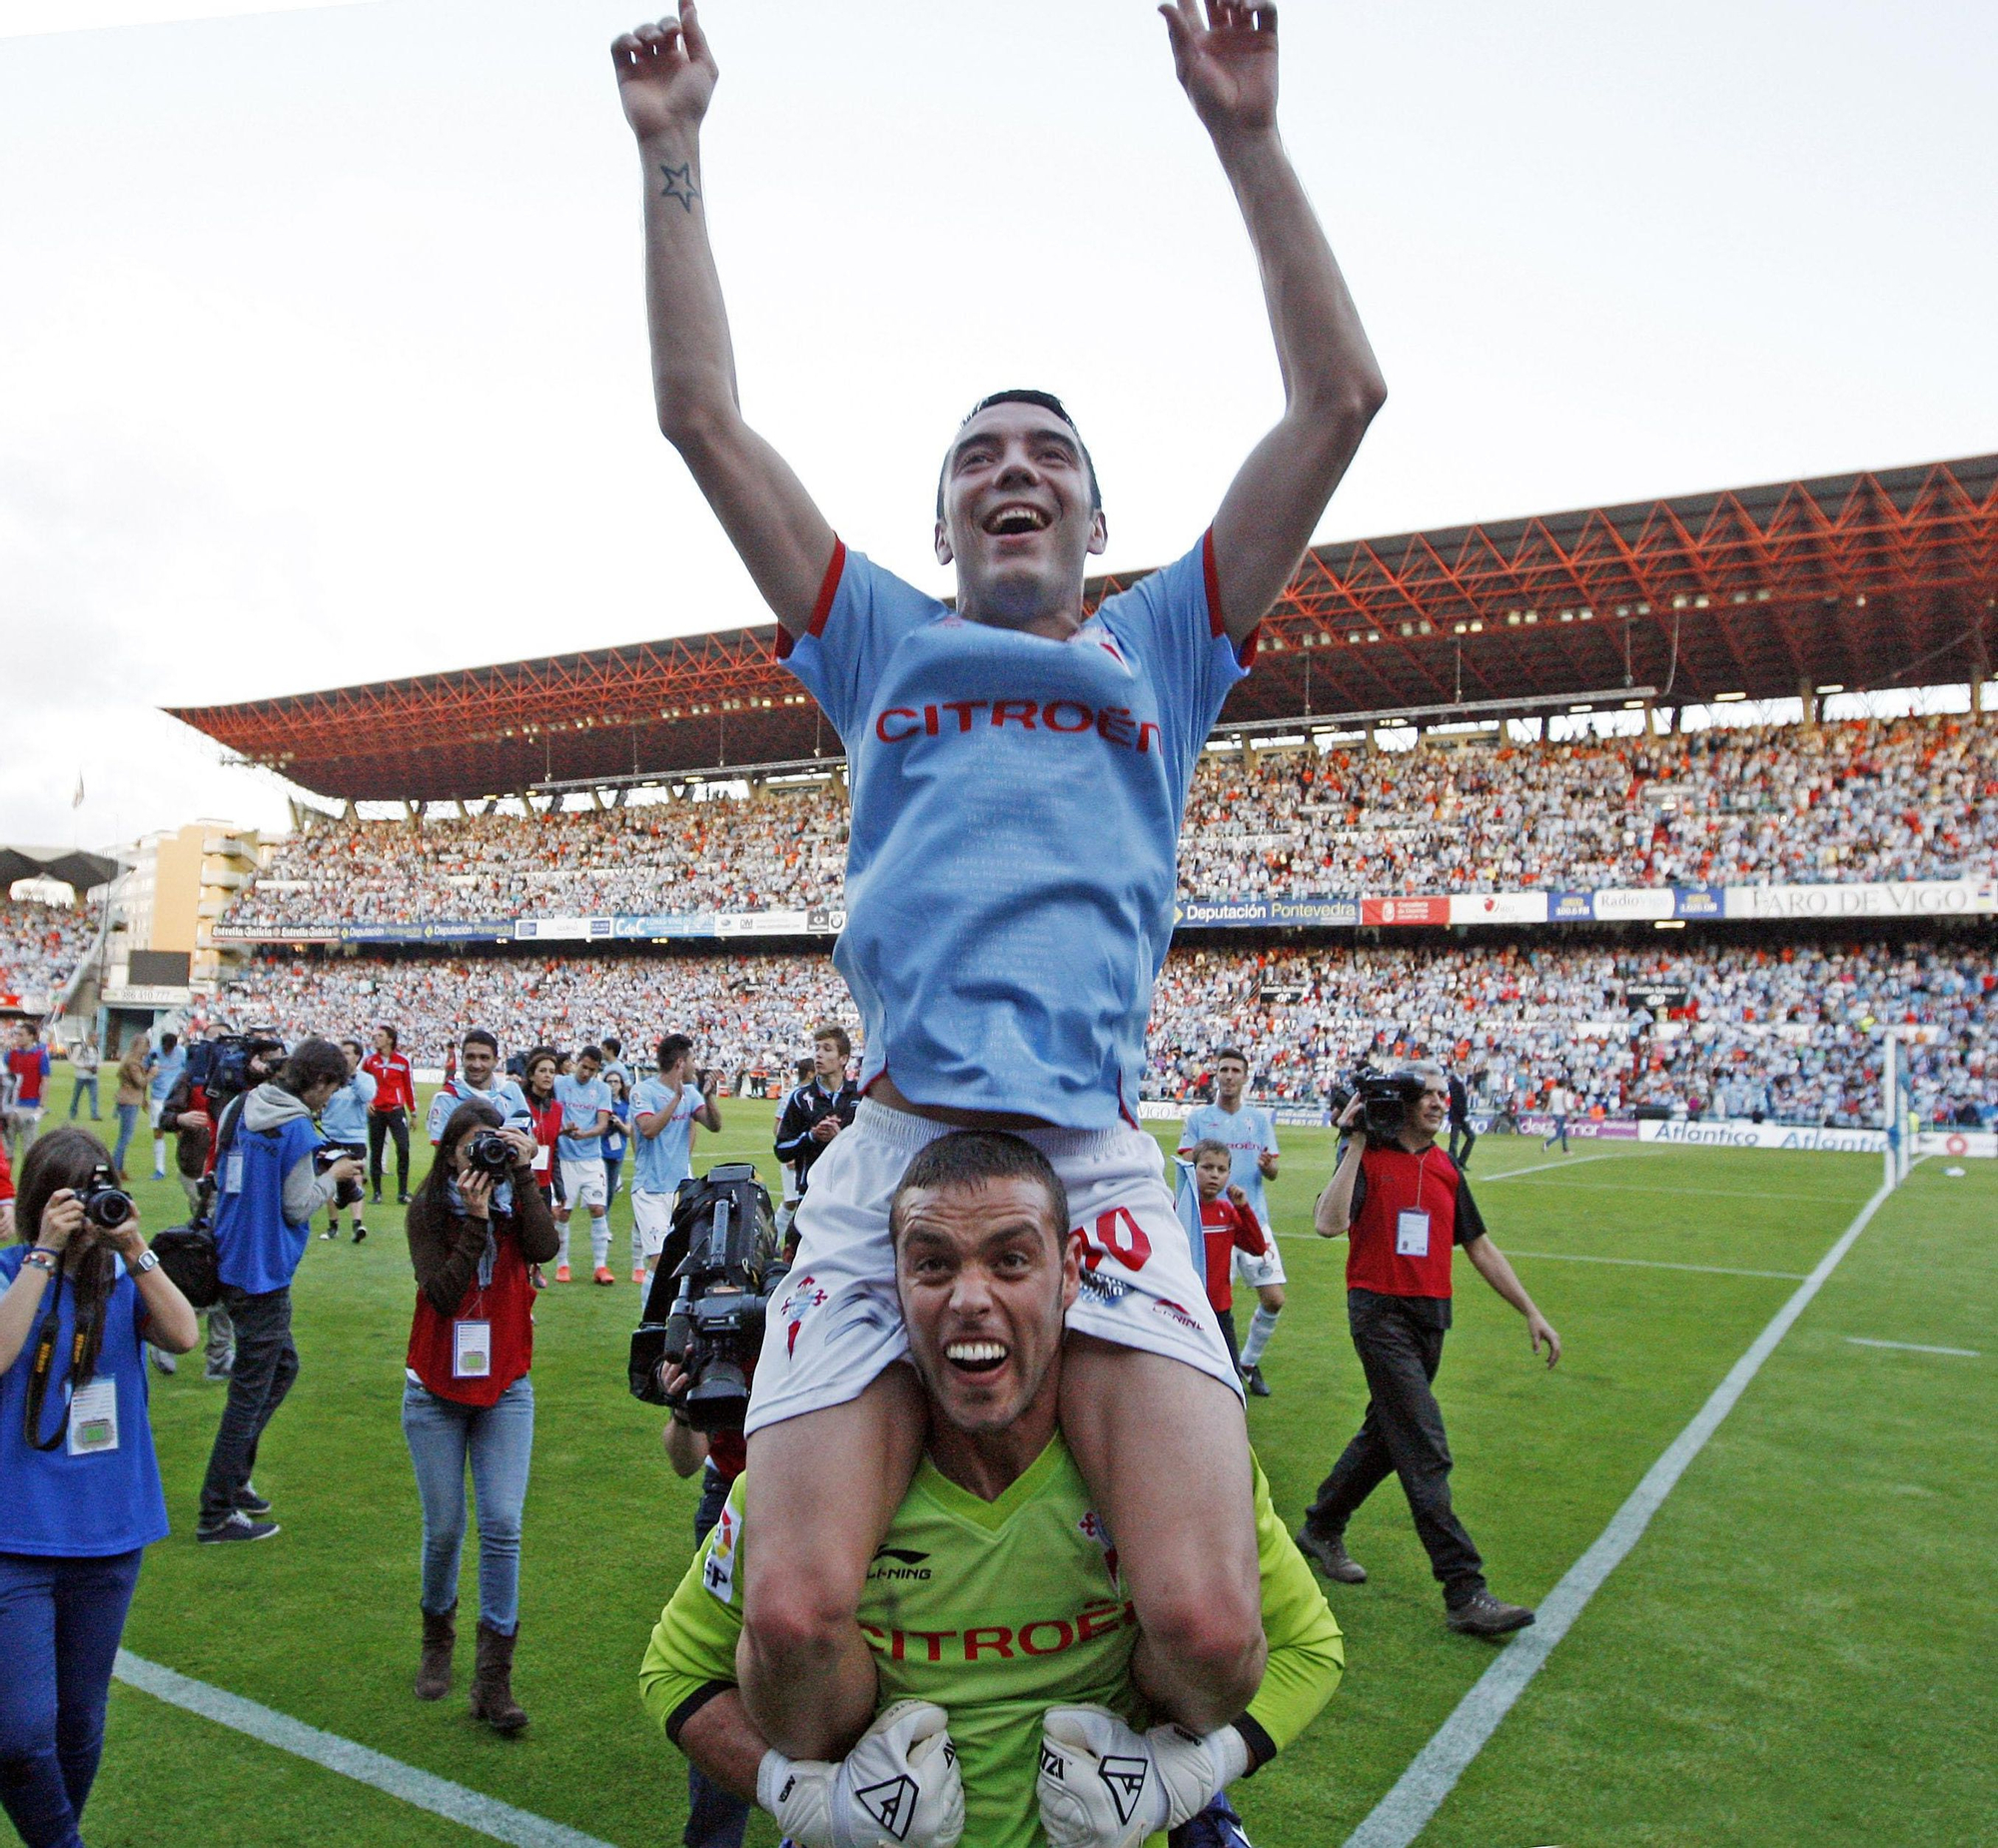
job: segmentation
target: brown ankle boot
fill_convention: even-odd
[[[510,1673],[517,1634],[502,1635],[483,1622],[478,1625],[476,1667],[470,1702],[472,1715],[505,1735],[524,1729],[529,1717],[515,1701],[510,1688]]]
[[[456,1603],[444,1613],[422,1612],[424,1636],[421,1660],[415,1683],[417,1698],[432,1701],[444,1698],[450,1692],[456,1632],[455,1620],[457,1607]]]

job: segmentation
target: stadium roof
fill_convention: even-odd
[[[1989,671],[1988,641],[1998,614],[1998,455],[1354,541],[1316,547],[1264,627],[1257,671],[1230,696],[1222,726],[1420,709],[1441,720],[1456,708],[1617,702],[1627,688],[1674,704],[1795,695],[1803,687],[1865,689],[1966,680]],[[332,798],[438,800],[738,765],[770,765],[838,754],[838,736],[774,655],[775,624],[174,713],[248,759]],[[1091,604],[1144,573],[1090,579]]]
[[[121,872],[123,863],[116,858],[69,848],[9,844],[0,846],[0,897],[18,880],[47,877],[66,883],[80,893],[111,882]]]

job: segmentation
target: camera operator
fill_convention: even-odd
[[[363,1068],[364,1052],[359,1040],[349,1039],[341,1042],[349,1067],[348,1081],[336,1091],[319,1113],[320,1127],[328,1145],[358,1159],[366,1158],[369,1114],[378,1091],[375,1078]],[[352,1200],[353,1243],[363,1243],[367,1236],[361,1198],[357,1191]],[[341,1200],[338,1195],[328,1203],[328,1226],[322,1237],[330,1241],[338,1237]]]
[[[1367,1573],[1348,1553],[1343,1538],[1352,1515],[1391,1471],[1399,1475],[1435,1574],[1444,1587],[1447,1621],[1453,1630],[1485,1636],[1502,1635],[1534,1621],[1531,1608],[1499,1602],[1487,1590],[1482,1558],[1452,1507],[1449,1484],[1452,1459],[1434,1385],[1451,1319],[1454,1251],[1459,1246],[1495,1291],[1525,1317],[1533,1352],[1545,1344],[1549,1369],[1559,1360],[1560,1342],[1490,1238],[1459,1167],[1436,1141],[1448,1117],[1449,1085],[1440,1069],[1424,1064],[1388,1078],[1365,1077],[1338,1121],[1351,1134],[1315,1214],[1321,1237],[1351,1236],[1347,1270],[1349,1326],[1372,1394],[1360,1429],[1322,1485],[1297,1539],[1301,1549],[1335,1582],[1361,1584]]]
[[[480,1541],[480,1613],[471,1713],[502,1733],[518,1732],[528,1721],[510,1691],[510,1671],[517,1633],[519,1543],[533,1434],[531,1267],[555,1255],[557,1230],[532,1173],[536,1142],[525,1129],[505,1127],[501,1110],[482,1099],[460,1103],[446,1123],[436,1159],[407,1216],[407,1237],[419,1289],[408,1352],[402,1419],[423,1504],[423,1649],[415,1690],[420,1699],[439,1700],[450,1692],[461,1556],[466,1523],[465,1477],[469,1460],[476,1494]]]
[[[800,1200],[807,1191],[810,1168],[834,1138],[855,1119],[860,1093],[845,1073],[851,1054],[851,1040],[843,1027],[828,1023],[816,1028],[813,1037],[813,1077],[790,1092],[777,1127],[773,1153],[793,1170]]]
[[[317,1156],[324,1143],[313,1117],[349,1079],[346,1056],[325,1038],[307,1038],[291,1054],[278,1074],[228,1106],[219,1122],[213,1167],[218,1181],[213,1223],[223,1300],[236,1329],[236,1362],[203,1486],[197,1540],[209,1542],[268,1539],[280,1529],[250,1481],[261,1435],[296,1380],[300,1365],[291,1334],[290,1286],[310,1235],[310,1220],[342,1187],[364,1179],[363,1163],[344,1155],[321,1171]]]
[[[698,1552],[713,1528],[746,1461],[746,1440],[740,1428],[723,1427],[703,1433],[675,1403],[690,1382],[679,1364],[668,1361],[661,1363],[661,1387],[672,1409],[663,1433],[663,1446],[673,1472],[682,1479],[702,1470],[702,1493],[693,1518],[694,1543]],[[721,1784],[711,1781],[691,1759],[688,1766],[688,1817],[683,1836],[684,1848],[741,1848],[751,1806]]]
[[[272,1037],[224,1037],[192,1044],[158,1114],[160,1130],[174,1132],[176,1173],[194,1219],[204,1212],[204,1187],[213,1171],[214,1123],[235,1098],[271,1077],[285,1057],[282,1042]],[[228,1310],[219,1303],[206,1311],[205,1380],[210,1383],[226,1382],[233,1370],[235,1331]],[[175,1372],[173,1360],[155,1349],[154,1362],[164,1374]]]
[[[130,1197],[111,1189],[111,1155],[97,1137],[67,1125],[36,1142],[23,1162],[18,1203],[20,1242],[0,1254],[0,1806],[31,1848],[80,1843],[78,1823],[98,1767],[112,1667],[146,1547],[170,1530],[150,1427],[141,1343],[185,1353],[199,1340],[195,1314],[145,1244]]]

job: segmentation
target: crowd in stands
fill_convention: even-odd
[[[1193,898],[1342,896],[1691,884],[1810,883],[1990,876],[1998,865],[1998,728],[1956,716],[1724,729],[1551,744],[1483,742],[1402,752],[1350,749],[1212,753],[1198,769],[1181,844],[1181,891]],[[228,920],[241,927],[716,910],[794,909],[839,904],[847,817],[840,790],[822,783],[761,796],[516,816],[330,823],[289,841]]]
[[[1626,1116],[1639,1109],[1857,1127],[1878,1123],[1883,1027],[1917,1028],[1912,1064],[1917,1106],[1936,1121],[1998,1121],[1998,963],[1959,940],[1906,946],[1609,948],[1511,943],[1500,947],[1382,949],[1331,944],[1299,951],[1175,950],[1154,995],[1146,1096],[1172,1099],[1202,1094],[1216,1049],[1235,1044],[1250,1051],[1259,1098],[1314,1106],[1363,1059],[1440,1056],[1468,1079],[1477,1108],[1527,1113],[1557,1084],[1575,1092],[1583,1110]],[[435,1066],[468,1026],[490,1026],[509,1049],[543,1041],[571,1046],[614,1030],[633,1048],[672,1028],[692,1034],[701,1064],[777,1083],[821,1019],[857,1024],[849,998],[828,957],[641,955],[547,960],[498,956],[457,959],[265,958],[225,989],[218,1010],[238,1022],[346,1036],[381,1020],[396,1024],[414,1061]]]
[[[46,998],[60,992],[93,943],[96,926],[96,915],[86,907],[66,908],[41,903],[0,898],[0,996]]]

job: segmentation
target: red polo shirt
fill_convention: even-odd
[[[1348,1287],[1390,1296],[1449,1300],[1453,1293],[1452,1266],[1454,1246],[1470,1244],[1487,1231],[1461,1172],[1444,1147],[1434,1143],[1418,1156],[1398,1146],[1366,1148],[1356,1186],[1349,1234]]]

